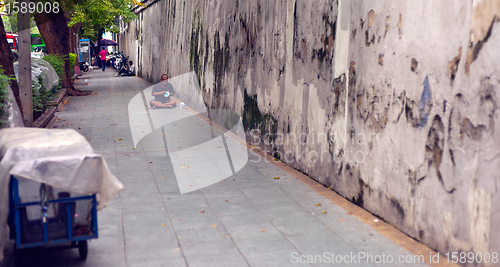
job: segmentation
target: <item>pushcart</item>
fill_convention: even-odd
[[[59,192],[56,198],[49,200],[47,197],[47,188],[51,189],[46,184],[40,183],[39,197],[40,201],[32,201],[28,202],[21,200],[19,192],[19,180],[12,175],[9,187],[9,219],[10,235],[11,239],[15,239],[14,248],[14,259],[16,267],[21,265],[21,256],[24,250],[45,249],[65,249],[78,248],[79,254],[81,260],[86,260],[88,253],[88,240],[98,238],[97,215],[97,203],[95,194],[71,197],[70,192]],[[79,225],[75,223],[76,206],[77,201],[83,201],[88,203],[88,212],[83,219],[89,223],[85,225]],[[40,219],[30,220],[27,210],[29,208],[40,209]],[[59,212],[51,217],[49,215],[49,208],[54,207]]]
[[[112,199],[123,188],[123,184],[111,173],[102,155],[96,154],[86,138],[74,130],[66,130],[23,128],[8,128],[0,131],[0,252],[3,252],[7,233],[9,227],[10,238],[14,240],[14,261],[18,264],[22,254],[35,250],[78,248],[81,259],[85,260],[88,253],[87,241],[98,237],[97,211],[107,206]],[[0,261],[4,258],[1,253]]]

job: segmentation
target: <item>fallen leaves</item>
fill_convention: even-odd
[[[228,198],[227,200],[226,198],[225,202],[229,202]]]
[[[280,179],[280,177],[274,177],[274,179]]]
[[[212,228],[214,228],[218,226],[214,224],[215,225],[211,225]]]
[[[166,227],[166,224],[162,224],[161,227]]]
[[[353,213],[349,211],[349,212],[346,213],[349,215],[353,215]]]
[[[344,220],[339,220],[340,223],[344,222]]]
[[[205,211],[203,210],[198,213],[205,213]]]
[[[326,211],[322,211],[323,215],[324,214],[328,213]]]
[[[316,204],[314,205],[316,206],[323,206],[319,203],[318,203]]]
[[[264,232],[265,232],[265,229],[262,229],[259,231]]]

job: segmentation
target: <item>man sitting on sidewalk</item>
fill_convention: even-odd
[[[118,73],[116,76],[120,76],[118,75],[125,76],[135,76],[135,66],[132,61],[129,61],[130,68],[128,69],[122,68]]]
[[[168,82],[168,75],[164,73],[161,77],[161,82],[154,85],[152,91],[151,95],[155,97],[155,99],[150,101],[150,105],[152,109],[157,108],[172,108],[176,106],[176,102],[173,100],[171,100],[171,96],[174,96],[174,91],[173,86],[169,83]]]

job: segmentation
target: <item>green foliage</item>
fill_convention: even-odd
[[[52,66],[56,72],[60,79],[60,83],[64,77],[64,64],[63,57],[60,56],[56,54],[51,54],[43,57],[43,59],[49,62]]]
[[[70,69],[71,75],[75,74],[74,73],[74,67],[76,63],[76,54],[72,53],[69,53]]]
[[[42,112],[50,107],[51,106],[47,103],[55,97],[55,95],[56,91],[51,90],[47,91],[45,87],[44,89],[43,83],[43,79],[42,76],[39,76],[38,79],[40,86],[37,91],[37,88],[33,88],[33,111],[36,112]]]
[[[4,16],[2,16],[2,19],[4,26],[6,32],[14,33],[18,33],[18,28],[17,13],[12,13],[12,15]],[[36,23],[33,17],[33,15],[30,19],[30,32],[34,34],[39,34],[39,31],[36,25]],[[11,4],[12,6],[12,1]]]
[[[5,31],[8,32],[12,33],[16,33],[18,32],[17,13],[12,14],[14,15],[6,16],[2,16],[2,21],[4,25]]]
[[[72,69],[75,65],[76,61],[76,54],[73,53],[69,53],[70,66]]]
[[[136,18],[135,14],[130,11],[130,9],[133,3],[132,0],[109,0],[105,1],[99,0],[80,1],[74,0],[72,1],[65,1],[66,9],[73,10],[69,24],[69,26],[73,26],[74,24],[82,22],[82,28],[86,31],[85,27],[92,28],[94,32],[102,32],[97,29],[102,29],[107,32],[118,33],[119,29],[118,25],[118,21],[116,18],[121,17],[123,21],[127,23]]]
[[[8,110],[9,106],[8,91],[7,86],[9,85],[11,78],[10,78],[5,75],[3,75],[3,69],[0,68],[0,128],[5,126],[6,124],[6,120],[8,117]]]

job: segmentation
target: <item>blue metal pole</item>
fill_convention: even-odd
[[[68,238],[70,241],[72,238],[72,234],[73,236],[72,229],[72,224],[71,207],[71,202],[67,202],[69,203],[66,203],[67,214],[67,218]]]

